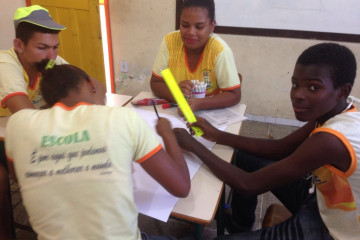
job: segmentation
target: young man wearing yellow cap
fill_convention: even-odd
[[[0,116],[7,116],[15,112],[24,108],[34,108],[34,104],[38,102],[41,98],[38,88],[39,84],[40,76],[35,66],[35,63],[47,58],[55,60],[57,64],[62,64],[67,62],[58,56],[59,38],[58,33],[66,27],[53,21],[47,10],[35,4],[34,6],[19,8],[15,11],[14,21],[16,36],[13,42],[14,46],[11,50],[0,51],[0,101],[1,105],[0,112]]]
[[[64,64],[68,62],[58,56],[59,38],[58,33],[67,27],[54,22],[47,9],[37,5],[18,8],[15,13],[14,18],[15,31],[16,35],[13,43],[14,47],[9,50],[0,50],[0,117],[8,116],[24,108],[32,108],[42,99],[39,88],[41,76],[37,70],[35,63],[45,59],[54,59],[57,64]],[[0,219],[0,239],[11,239],[12,236],[10,224],[11,208],[7,202],[8,194],[8,180],[5,169],[7,168],[6,159],[4,154],[3,141],[0,145],[0,210],[1,214]]]

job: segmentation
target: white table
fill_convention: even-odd
[[[191,189],[188,197],[179,199],[172,212],[171,216],[204,225],[211,223],[214,219],[215,215],[224,186],[223,182],[217,178],[214,175],[205,164],[202,164],[200,168],[191,181]],[[212,151],[214,153],[221,158],[228,162],[231,161],[233,153],[233,148],[217,144],[216,144]],[[238,134],[241,126],[241,122],[239,122],[226,127],[225,131],[236,134]],[[160,105],[158,105],[157,109],[159,113],[164,113],[172,115],[177,114],[176,108],[162,109]],[[145,98],[154,98],[153,94],[149,92],[142,92],[132,99],[137,100]],[[234,107],[240,114],[245,115],[246,105],[242,104],[239,104]],[[153,111],[153,106],[135,106],[139,108]]]
[[[133,97],[128,95],[124,95],[109,93],[107,93],[106,96],[107,100],[106,105],[109,106],[125,106]]]

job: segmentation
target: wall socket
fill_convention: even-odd
[[[127,73],[128,71],[128,64],[126,60],[121,60],[120,63],[120,68],[121,72]]]

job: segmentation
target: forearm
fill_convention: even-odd
[[[171,158],[173,159],[176,164],[181,170],[183,177],[189,179],[189,173],[187,165],[183,155],[180,147],[177,142],[176,138],[172,132],[168,133],[167,133],[162,136],[166,151]]]
[[[288,150],[283,147],[280,141],[275,139],[255,138],[241,136],[222,131],[220,131],[216,137],[216,143],[232,147],[260,157],[264,157],[274,159],[280,159],[289,154]]]
[[[159,98],[166,99],[169,101],[175,101],[173,96],[172,95],[165,82],[163,81],[151,81],[150,84],[153,94]]]
[[[228,91],[217,94],[211,97],[201,98],[203,99],[197,99],[198,101],[197,106],[197,110],[214,109],[229,107],[234,105],[240,102],[241,98],[240,88],[235,91]]]
[[[217,178],[221,180],[225,183],[235,188],[240,191],[246,195],[254,195],[249,189],[250,184],[249,183],[249,174],[233,165],[225,161],[210,151],[204,146],[196,141],[193,145],[194,146],[191,151],[200,158],[203,163],[207,165]]]
[[[11,112],[14,113],[15,113],[20,110],[25,109],[33,109],[35,108],[27,96],[23,95],[18,95],[10,97],[6,102],[6,105]]]

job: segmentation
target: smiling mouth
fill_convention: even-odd
[[[308,109],[304,107],[293,106],[293,108],[294,112],[299,113],[303,112],[308,111]]]
[[[198,41],[195,39],[186,39],[186,42],[190,44],[192,44]]]

